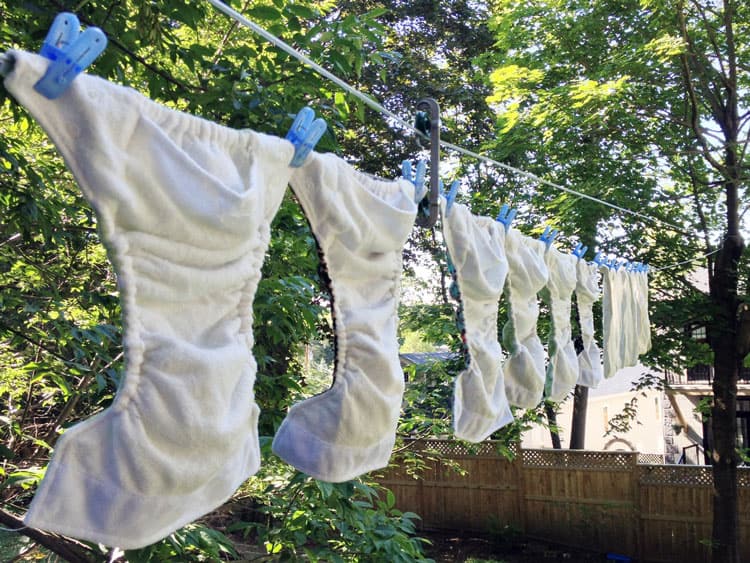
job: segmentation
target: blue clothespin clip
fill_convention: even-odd
[[[298,113],[286,137],[295,147],[294,155],[290,163],[290,167],[300,167],[327,129],[327,125],[324,119],[320,118],[314,119],[314,111],[308,107],[304,107]]]
[[[34,89],[48,99],[56,99],[65,92],[73,80],[97,58],[105,48],[107,44],[107,38],[99,28],[91,27],[79,34],[79,23],[75,14],[63,13],[57,16],[48,33],[40,53],[51,61],[43,77],[34,85]]]
[[[426,171],[426,162],[421,159],[417,162],[415,176],[412,179],[412,168],[410,160],[404,160],[402,163],[402,174],[403,178],[411,182],[415,187],[415,201],[420,202],[425,196],[428,190],[425,185]]]
[[[560,232],[556,229],[552,229],[548,226],[546,226],[543,234],[539,237],[541,241],[545,243],[546,247],[549,248],[556,237]]]
[[[578,243],[572,252],[573,255],[580,259],[584,256],[589,247],[585,246],[584,246],[580,243]]]
[[[496,220],[504,225],[506,233],[510,228],[510,226],[515,217],[517,213],[517,209],[513,208],[510,208],[507,204],[503,204],[496,218]]]
[[[602,256],[601,252],[597,252],[593,260],[594,263],[598,266],[608,266],[606,258]]]
[[[65,56],[65,52],[74,41],[78,38],[80,30],[80,22],[75,14],[66,12],[62,12],[56,16],[46,36],[40,51],[40,55],[52,61],[62,60]]]
[[[449,190],[445,196],[447,201],[446,208],[446,217],[450,212],[451,208],[461,184],[460,180],[454,180],[451,185]],[[443,188],[443,184],[441,179],[440,184],[441,192]]]
[[[610,268],[616,271],[620,271],[619,270],[622,265],[618,259],[617,258],[613,258],[610,263]]]

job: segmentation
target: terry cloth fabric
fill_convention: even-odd
[[[622,366],[627,367],[633,366],[638,363],[639,349],[639,321],[640,323],[639,313],[638,295],[639,289],[635,277],[635,273],[622,269],[615,274],[622,287],[622,298],[623,322],[621,332],[623,355]]]
[[[509,355],[502,367],[504,373],[506,394],[511,405],[527,408],[533,408],[541,401],[545,382],[545,352],[536,329],[539,312],[538,294],[546,284],[549,276],[544,257],[546,247],[543,242],[523,235],[512,227],[506,234],[506,256],[510,267],[505,287],[505,294],[508,301],[508,320],[502,329],[503,345]]]
[[[572,304],[572,294],[576,286],[577,276],[576,265],[577,257],[571,254],[565,254],[553,247],[549,247],[544,255],[549,272],[549,278],[540,295],[550,308],[551,324],[548,345],[549,361],[546,374],[545,397],[554,402],[561,402],[575,386],[579,374],[577,357],[572,339],[571,314]]]
[[[125,373],[113,404],[100,414],[69,429],[58,440],[51,463],[24,520],[28,526],[127,549],[148,545],[222,504],[246,478],[259,468],[260,456],[257,432],[258,409],[252,392],[257,368],[253,358],[252,305],[270,235],[269,226],[285,192],[294,147],[284,140],[248,131],[237,131],[160,106],[132,90],[86,75],[79,76],[63,96],[51,102],[32,89],[50,61],[25,52],[13,52],[15,70],[4,80],[7,88],[38,120],[62,154],[96,213],[99,229],[117,273],[124,318]]]
[[[602,265],[601,270],[603,285],[603,326],[604,378],[611,378],[621,369],[625,366],[625,360],[626,352],[624,346],[624,333],[628,330],[624,322],[624,314],[627,307],[622,279],[615,270]]]
[[[441,197],[442,222],[445,241],[454,267],[463,311],[465,344],[468,354],[467,368],[457,376],[454,387],[453,426],[456,437],[472,442],[480,442],[489,437],[493,432],[511,422],[513,418],[506,396],[501,362],[503,354],[497,337],[498,305],[508,272],[508,263],[505,256],[505,230],[503,225],[488,217],[474,216],[465,205],[453,202],[450,213],[446,214],[446,199]]]
[[[638,324],[639,328],[638,333],[638,354],[644,354],[651,349],[651,339],[650,322],[648,304],[649,295],[648,282],[648,276],[647,272],[638,272],[633,274],[637,282],[638,291],[637,296]]]
[[[414,186],[406,180],[382,181],[360,173],[335,155],[312,153],[303,166],[296,170],[290,183],[309,221],[320,248],[330,282],[336,343],[336,355],[333,386],[326,392],[293,405],[274,438],[273,451],[296,468],[320,480],[339,483],[387,465],[394,442],[404,386],[404,378],[398,357],[397,316],[402,266],[402,250],[413,225],[417,209],[414,199]]]
[[[577,273],[576,295],[583,347],[578,356],[579,371],[578,384],[587,387],[597,387],[603,377],[603,370],[601,352],[595,340],[595,334],[593,310],[593,305],[600,297],[600,292],[598,284],[598,274],[596,265],[590,264],[583,260],[578,260],[576,267]]]

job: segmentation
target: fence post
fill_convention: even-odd
[[[519,516],[519,523],[521,534],[527,534],[526,515],[526,504],[525,500],[526,492],[523,465],[523,449],[519,444],[517,447],[517,454],[513,461],[514,472],[513,472],[516,483],[517,495],[516,493],[517,513]]]
[[[644,561],[643,539],[644,533],[643,527],[644,523],[642,517],[640,503],[640,468],[638,464],[639,452],[632,452],[631,457],[631,485],[632,495],[633,517],[633,527],[635,534],[635,548],[639,561]]]

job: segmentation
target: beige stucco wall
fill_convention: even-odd
[[[697,450],[693,447],[686,452],[685,462],[689,464],[704,464],[703,449],[703,422],[700,414],[695,410],[702,396],[700,393],[692,394],[672,393],[672,400],[665,393],[665,400],[670,401],[671,415],[665,425],[665,431],[667,438],[672,444],[675,457],[674,461],[677,462],[682,453],[684,448],[698,444]]]
[[[665,450],[663,423],[664,409],[664,397],[661,391],[650,389],[639,391],[631,391],[634,384],[646,369],[642,365],[622,370],[611,379],[603,381],[596,389],[590,389],[587,414],[585,448],[590,450],[631,451],[663,454]],[[624,409],[634,398],[637,416],[632,420],[628,431],[605,436],[609,421]],[[571,427],[573,401],[572,396],[561,404],[557,415],[562,447],[568,447]],[[524,433],[522,439],[522,446],[528,448],[551,448],[552,444],[549,430],[543,427],[537,426]]]

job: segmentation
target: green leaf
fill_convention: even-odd
[[[247,10],[247,14],[253,19],[265,22],[275,22],[282,19],[282,14],[276,7],[265,5],[251,7]]]
[[[395,505],[395,501],[396,501],[394,493],[389,489],[386,492],[386,504],[388,509],[392,509]]]
[[[290,4],[292,3],[286,5],[285,9],[291,13],[305,20],[312,20],[316,18],[318,14],[311,8],[307,6],[299,4]]]

